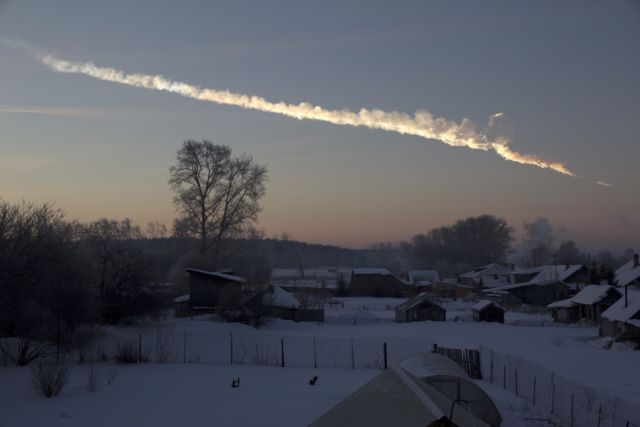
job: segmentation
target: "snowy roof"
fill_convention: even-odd
[[[190,294],[186,294],[178,297],[173,300],[176,303],[188,302],[190,299]]]
[[[635,281],[636,280],[640,280],[640,266],[635,266],[635,262],[633,259],[628,262],[619,268],[615,273],[617,284],[619,286],[625,286]]]
[[[196,269],[191,268],[187,268],[186,271],[190,273],[195,273],[209,276],[219,278],[225,280],[237,282],[242,283],[247,283],[246,279],[241,277],[223,273],[218,272],[214,272]]]
[[[489,274],[505,274],[511,272],[510,268],[496,263],[493,263],[478,267],[472,271],[462,274],[458,277],[464,278],[468,278],[479,279],[483,276]]]
[[[427,281],[431,281],[431,282],[440,280],[439,273],[435,270],[409,270],[407,274],[408,281],[413,283],[418,282]]]
[[[271,285],[271,293],[270,298],[269,305],[277,307],[296,308],[300,307],[300,302],[290,293],[286,291],[277,285]]]
[[[606,297],[611,292],[617,293],[618,295],[622,295],[615,287],[608,285],[588,285],[575,295],[571,298],[574,303],[578,304],[591,305],[599,302]]]
[[[404,312],[413,308],[425,302],[428,302],[434,305],[436,305],[428,298],[427,293],[423,292],[416,296],[396,306],[395,310],[399,312]]]
[[[576,304],[572,301],[571,297],[567,299],[563,299],[563,300],[556,301],[547,305],[547,308],[570,308],[575,306]]]
[[[490,300],[480,300],[470,307],[474,311],[481,311],[491,306],[494,306],[504,311],[505,311],[505,309],[495,302]]]
[[[352,274],[357,275],[392,275],[392,274],[388,269],[384,268],[356,268],[352,269]]]
[[[625,308],[625,299],[624,295],[610,307],[602,313],[602,317],[615,321],[627,322],[631,320],[634,321],[639,319],[632,319],[635,317],[640,317],[640,291],[631,288],[627,288],[627,305]],[[635,322],[631,323],[635,325]]]
[[[522,283],[542,285],[555,283],[559,281],[562,282],[570,278],[574,274],[584,267],[583,265],[549,265],[526,269],[521,269],[513,272],[511,276],[526,275],[536,274],[533,278],[528,281]]]

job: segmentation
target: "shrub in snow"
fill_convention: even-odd
[[[62,364],[48,363],[43,362],[38,364],[31,369],[31,376],[32,384],[35,390],[45,397],[49,398],[58,396],[66,384],[69,376],[69,367],[63,363]]]
[[[14,338],[6,338],[0,339],[0,354],[2,354],[2,364],[5,366],[12,364],[16,366],[25,366],[34,361],[45,356],[52,354],[56,350],[50,344],[33,340],[23,337],[16,337]]]
[[[155,361],[158,363],[165,363],[169,362],[170,357],[173,351],[174,345],[173,333],[168,329],[164,327],[158,327],[156,333],[156,344],[154,350]]]
[[[132,341],[119,342],[116,348],[114,358],[115,362],[119,364],[131,364],[138,363],[141,359],[144,360],[140,353],[139,347],[137,342]]]

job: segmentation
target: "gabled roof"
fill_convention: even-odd
[[[489,300],[480,300],[471,306],[472,311],[482,311],[491,306],[493,306],[503,311],[507,311],[504,308],[497,303],[493,301]]]
[[[519,284],[529,284],[544,285],[559,282],[563,282],[585,267],[582,265],[549,265],[526,269],[522,269],[512,272],[513,281],[511,282],[515,283],[515,276],[522,275],[530,275],[535,274],[534,277],[526,282],[518,283]]]
[[[499,264],[491,263],[486,265],[482,266],[476,268],[472,271],[459,275],[460,278],[470,278],[479,280],[481,278],[486,275],[501,274],[507,274],[511,272],[510,268]]]
[[[627,305],[625,308],[625,297],[624,295],[610,307],[602,313],[602,317],[606,318],[612,321],[630,322],[639,326],[640,316],[640,290],[636,290],[628,287],[627,292]]]
[[[640,266],[634,266],[635,262],[633,259],[628,262],[619,268],[615,273],[617,284],[619,286],[625,286],[631,283],[636,280],[640,280]]]
[[[430,300],[424,291],[416,296],[402,303],[395,307],[395,311],[399,312],[403,312],[411,309],[423,303],[427,302],[433,305],[438,306],[438,305],[434,303]]]
[[[225,280],[230,281],[241,283],[247,283],[246,279],[241,277],[222,273],[218,272],[214,272],[196,269],[190,268],[185,269],[188,273],[192,273],[199,274],[207,276],[214,277]]]
[[[429,281],[433,282],[435,281],[439,281],[440,279],[439,273],[435,270],[409,270],[407,274],[408,281],[413,283],[421,281]]]
[[[613,286],[607,285],[588,285],[577,293],[577,294],[570,298],[554,302],[546,306],[549,308],[568,308],[577,305],[592,305],[597,303],[606,298],[610,293],[614,293],[619,296],[621,296],[621,292]]]

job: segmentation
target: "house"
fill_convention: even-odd
[[[485,293],[499,291],[504,291],[511,294],[524,304],[539,306],[546,306],[552,302],[570,297],[570,290],[578,288],[580,283],[586,283],[588,279],[588,269],[582,265],[551,265],[513,271],[510,276],[510,284],[492,288],[482,291]]]
[[[610,336],[620,338],[633,338],[640,341],[640,290],[627,286],[622,297],[609,308],[602,313],[602,319],[600,331],[600,336]]]
[[[428,320],[437,321],[446,321],[446,310],[433,302],[428,298],[427,294],[423,292],[399,305],[395,309],[395,318],[396,322],[403,322],[424,321]]]
[[[505,309],[495,302],[490,300],[480,300],[471,307],[473,318],[475,322],[495,322],[504,323]]]
[[[418,287],[422,287],[430,285],[441,280],[439,274],[436,270],[409,270],[407,273],[407,282],[412,285]]]
[[[493,401],[481,388],[472,381],[463,369],[450,359],[439,354],[423,353],[412,357],[381,373],[310,424],[309,427],[351,427],[356,426],[379,427],[397,426],[412,427],[497,427],[502,425],[502,419]]]
[[[462,274],[458,276],[458,282],[463,285],[472,286],[474,289],[479,290],[484,288],[501,286],[509,283],[509,276],[512,271],[510,268],[499,264],[492,263],[477,268],[472,271]]]
[[[640,257],[638,254],[634,254],[633,259],[629,261],[618,269],[615,273],[615,277],[616,285],[620,287],[631,286],[640,288]]]
[[[351,294],[354,296],[393,297],[397,297],[407,293],[409,289],[408,283],[402,280],[385,268],[353,268],[351,276]]]
[[[292,320],[297,322],[302,321],[324,322],[324,309],[321,307],[306,307],[292,294],[284,289],[279,285],[268,285],[268,290],[265,296],[264,303],[269,316],[286,320]]]
[[[601,319],[601,314],[606,310],[622,296],[621,292],[613,286],[607,285],[588,285],[571,298],[560,300],[546,306],[551,310],[554,321],[562,323],[573,323],[581,320],[589,322],[599,323]]]
[[[189,268],[185,270],[189,276],[189,284],[188,307],[190,314],[195,314],[214,313],[217,305],[219,304],[221,293],[226,286],[245,286],[247,283],[246,279],[226,273],[206,271],[202,270]],[[184,305],[185,301],[176,302]],[[186,299],[186,296],[181,297]]]

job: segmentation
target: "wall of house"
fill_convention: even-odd
[[[533,285],[509,290],[509,292],[519,299],[524,304],[539,306],[545,306],[555,301],[569,297],[569,292],[567,287],[560,283],[547,285],[541,286]]]
[[[392,275],[353,275],[351,279],[351,292],[353,296],[391,297],[398,296],[409,291],[408,287],[396,277]]]

